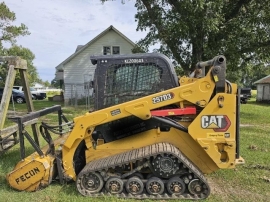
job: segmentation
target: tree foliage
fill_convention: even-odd
[[[254,82],[268,75],[270,75],[270,67],[269,65],[265,65],[257,64],[259,65],[249,64],[251,65],[247,65],[244,69],[238,69],[234,71],[228,71],[226,76],[228,80],[233,81],[242,87],[251,87],[252,89],[256,89],[256,87],[254,84]]]
[[[35,82],[39,82],[40,80],[36,69],[33,64],[33,60],[35,59],[35,55],[27,48],[24,48],[20,46],[15,45],[17,37],[22,36],[29,35],[30,33],[27,28],[23,23],[18,26],[11,24],[16,20],[16,16],[14,12],[10,11],[10,10],[3,1],[1,4],[0,2],[0,55],[5,56],[19,56],[27,61],[28,67],[28,71],[27,69],[28,75],[29,83],[32,84]],[[7,64],[1,64],[0,67],[0,85],[4,85],[5,79],[7,75]],[[15,85],[21,85],[21,83],[19,73],[17,73],[16,76],[15,81]],[[10,43],[12,46],[9,48],[5,48],[3,47],[3,43]]]
[[[61,82],[62,81],[53,79],[51,82],[51,87],[60,88],[61,88]]]
[[[37,69],[36,68],[33,64],[33,60],[35,59],[35,55],[27,48],[21,47],[23,46],[17,46],[15,45],[10,48],[2,50],[2,55],[7,56],[19,56],[27,61],[27,69],[28,81],[30,85],[35,83],[37,82],[41,82],[41,80],[38,75]],[[8,67],[7,69],[7,64],[2,64],[0,67],[0,76],[2,79],[2,86],[7,75]],[[22,85],[21,80],[19,73],[20,72],[17,72],[15,80],[14,85]]]
[[[51,83],[47,80],[41,83],[46,87],[50,87],[51,85]]]
[[[1,4],[0,2],[0,48],[2,49],[3,46],[2,45],[3,42],[9,42],[13,45],[16,41],[16,37],[20,36],[29,35],[30,33],[25,25],[21,23],[20,27],[10,24],[16,20],[16,16],[14,12],[10,11],[9,9],[3,1]]]
[[[251,66],[262,66],[263,63],[269,62],[270,50],[270,11],[269,13],[270,4],[270,0],[174,0],[136,0],[135,5],[137,12],[135,19],[137,22],[137,30],[146,31],[148,32],[145,38],[141,39],[136,45],[144,50],[155,44],[161,44],[157,50],[176,60],[181,67],[187,72],[199,61],[203,61],[208,60],[219,54],[225,55],[228,61],[228,67],[230,71],[235,71],[242,70]],[[100,0],[104,2],[108,0]]]

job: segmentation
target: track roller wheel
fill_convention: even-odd
[[[152,177],[147,181],[146,185],[146,189],[149,194],[153,195],[162,194],[164,191],[164,184],[162,180],[156,177]]]
[[[198,195],[202,193],[203,193],[204,189],[204,188],[201,183],[199,179],[193,179],[193,181],[192,179],[188,185],[188,189],[190,193],[194,195]]]
[[[130,177],[126,183],[126,188],[127,192],[132,194],[134,195],[138,195],[142,193],[144,188],[143,182],[137,177],[131,177],[131,179]]]
[[[107,181],[105,186],[106,190],[112,194],[118,194],[122,192],[123,190],[124,183],[123,182],[120,178],[116,177],[112,177],[107,180],[109,181]]]
[[[184,193],[185,191],[185,184],[182,179],[179,178],[181,177],[176,176],[171,178],[170,178],[167,183],[166,187],[168,192],[171,194],[180,195]]]
[[[91,173],[87,173],[81,176],[80,179],[78,179],[82,189],[83,189],[87,192],[92,193],[90,194],[98,193],[102,188],[104,184],[104,182],[100,174],[96,173],[97,172],[93,172]]]

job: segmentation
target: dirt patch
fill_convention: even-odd
[[[249,148],[251,150],[258,150],[258,147],[255,145],[250,145]]]
[[[232,185],[232,183],[228,184],[229,183],[220,179],[210,178],[209,178],[207,179],[211,189],[211,194],[218,196],[219,199],[220,197],[220,201],[265,201],[269,201],[270,193],[266,195],[252,192],[247,189],[242,188],[236,184]]]
[[[22,116],[28,113],[26,112],[22,112],[12,111],[8,110],[7,112],[7,116],[9,117],[18,116]]]
[[[270,183],[270,178],[269,178],[265,176],[264,175],[261,179],[268,183]]]
[[[256,169],[265,170],[269,170],[270,172],[270,166],[266,165],[257,164],[253,165],[244,165],[243,167],[250,169]]]
[[[248,124],[240,124],[240,127],[252,127],[256,125]]]

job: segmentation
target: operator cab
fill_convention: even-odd
[[[94,78],[95,106],[95,110],[101,109],[118,104],[132,100],[152,94],[165,90],[176,87],[179,85],[178,79],[174,69],[174,67],[169,58],[162,54],[156,53],[143,53],[141,54],[119,55],[110,55],[92,56],[90,57],[92,64],[96,66]]]
[[[162,54],[158,53],[141,53],[143,54],[117,55],[110,55],[92,56],[90,57],[92,64],[96,66],[94,78],[94,88],[95,110],[101,109],[146,96],[165,90],[179,86],[179,82],[173,65],[169,58]],[[129,136],[134,135],[139,132],[147,131],[156,127],[156,123],[151,120],[145,121],[133,116],[97,126],[94,133],[97,139],[102,138],[105,142],[109,142]]]

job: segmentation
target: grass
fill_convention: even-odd
[[[48,91],[46,92],[47,98],[49,97],[53,97],[55,95],[60,95],[61,93],[61,91]]]
[[[270,110],[270,105],[264,104],[259,104],[255,102],[255,99],[252,99],[246,104],[241,105],[240,150],[240,154],[246,161],[245,165],[242,165],[233,170],[220,170],[213,174],[209,175],[209,179],[214,182],[213,187],[212,194],[209,199],[211,202],[211,198],[220,200],[217,201],[268,201],[270,194],[270,183],[264,179],[270,179],[270,164],[269,160],[270,154],[270,122],[269,118]]]
[[[270,178],[270,122],[269,118],[270,110],[270,105],[256,103],[254,97],[246,104],[241,105],[240,149],[241,156],[245,159],[246,163],[237,167],[236,169],[228,170],[221,170],[206,176],[211,186],[211,195],[205,201],[209,202],[222,201],[269,201],[270,195],[270,182],[266,181]],[[0,191],[1,201],[29,201],[33,202],[50,201],[58,202],[67,201],[95,201],[99,202],[104,201],[133,201],[106,197],[99,199],[91,199],[81,196],[76,190],[74,183],[63,185],[54,182],[47,188],[34,193],[21,192],[15,191],[8,186],[4,176],[12,170],[14,166],[19,160],[19,146],[17,145],[0,157]],[[67,108],[63,107],[64,114],[70,119],[86,112],[83,108],[79,109]],[[37,110],[60,103],[51,102],[45,101],[34,101],[35,109]],[[51,114],[41,118],[44,120],[53,122],[57,120],[56,114]],[[16,111],[22,111],[26,112],[24,105],[16,105]],[[26,153],[31,153],[33,149],[29,146]]]

